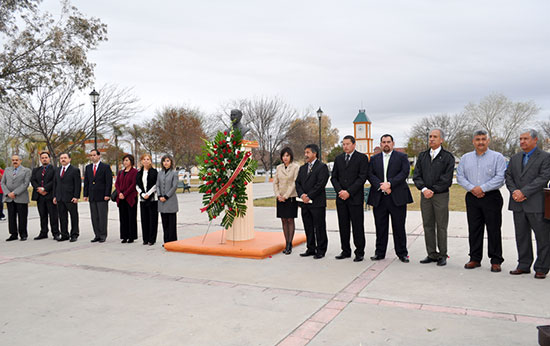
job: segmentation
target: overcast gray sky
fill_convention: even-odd
[[[322,108],[331,118],[333,126],[339,128],[341,136],[352,132],[352,122],[362,104],[372,122],[375,139],[385,132],[395,134],[397,145],[405,145],[405,133],[418,119],[426,115],[460,112],[468,102],[475,102],[492,93],[501,93],[515,101],[534,100],[542,109],[540,119],[550,116],[550,1],[533,1],[457,1],[286,1],[209,1],[73,0],[73,4],[88,16],[98,17],[108,25],[108,41],[91,54],[90,59],[96,63],[96,85],[114,83],[124,87],[133,87],[146,109],[142,117],[150,117],[163,106],[185,104],[198,107],[207,114],[215,112],[221,104],[231,99],[258,96],[278,96],[299,110]],[[46,0],[46,6],[53,6],[58,1]]]

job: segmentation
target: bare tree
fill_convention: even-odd
[[[13,115],[15,127],[20,135],[31,140],[43,141],[55,162],[60,151],[71,151],[81,146],[84,141],[94,136],[94,121],[91,109],[79,102],[75,84],[54,87],[38,88],[34,94],[23,94],[12,97],[6,102],[0,105],[4,113],[8,112]],[[106,86],[100,90],[101,97],[97,106],[97,113],[96,124],[98,133],[109,132],[112,125],[136,113],[139,109],[136,104],[138,99],[132,95],[129,89],[119,89],[113,86]]]
[[[517,139],[522,128],[529,125],[541,109],[533,101],[519,102],[513,102],[503,95],[499,94],[492,94],[481,100],[478,104],[472,103],[468,104],[465,108],[465,114],[473,124],[475,126],[486,130],[491,138],[491,146],[496,150],[501,152],[505,155],[509,156],[517,151]]]

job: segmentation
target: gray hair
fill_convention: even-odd
[[[430,130],[430,134],[432,131],[436,131],[435,130],[439,131],[441,139],[443,140],[445,139],[445,135],[444,131],[440,128],[433,128],[431,129]]]
[[[521,130],[520,134],[529,133],[532,139],[538,138],[538,131],[532,128],[527,128],[529,129],[525,129]]]
[[[480,136],[487,136],[488,139],[489,137],[488,132],[484,129],[478,129],[473,132],[473,137]]]

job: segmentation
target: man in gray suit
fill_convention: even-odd
[[[5,200],[8,210],[8,219],[10,236],[6,241],[18,240],[18,232],[21,241],[26,241],[28,236],[27,229],[28,206],[29,200],[28,187],[30,183],[31,175],[31,169],[21,166],[21,159],[19,155],[13,155],[11,159],[12,163],[12,167],[7,167],[1,181],[1,185],[5,196]]]
[[[545,279],[550,267],[550,234],[548,230],[549,224],[544,218],[544,195],[543,190],[547,185],[550,178],[550,154],[537,148],[538,134],[534,129],[524,130],[520,137],[520,146],[523,152],[513,155],[506,171],[506,185],[511,194],[509,202],[509,210],[513,211],[518,257],[518,267],[510,272],[511,275],[529,274],[533,260],[533,255],[531,235],[531,230],[534,230],[537,246],[537,258],[534,265],[535,278]]]

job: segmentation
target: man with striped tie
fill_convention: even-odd
[[[71,158],[69,153],[62,153],[60,156],[61,167],[57,169],[54,182],[54,197],[53,201],[58,207],[61,232],[61,237],[58,241],[65,241],[70,239],[71,242],[75,242],[79,235],[79,229],[78,208],[77,204],[80,197],[81,189],[81,179],[80,170],[70,164]],[[69,235],[68,228],[68,218],[69,214],[71,219],[71,230]]]

